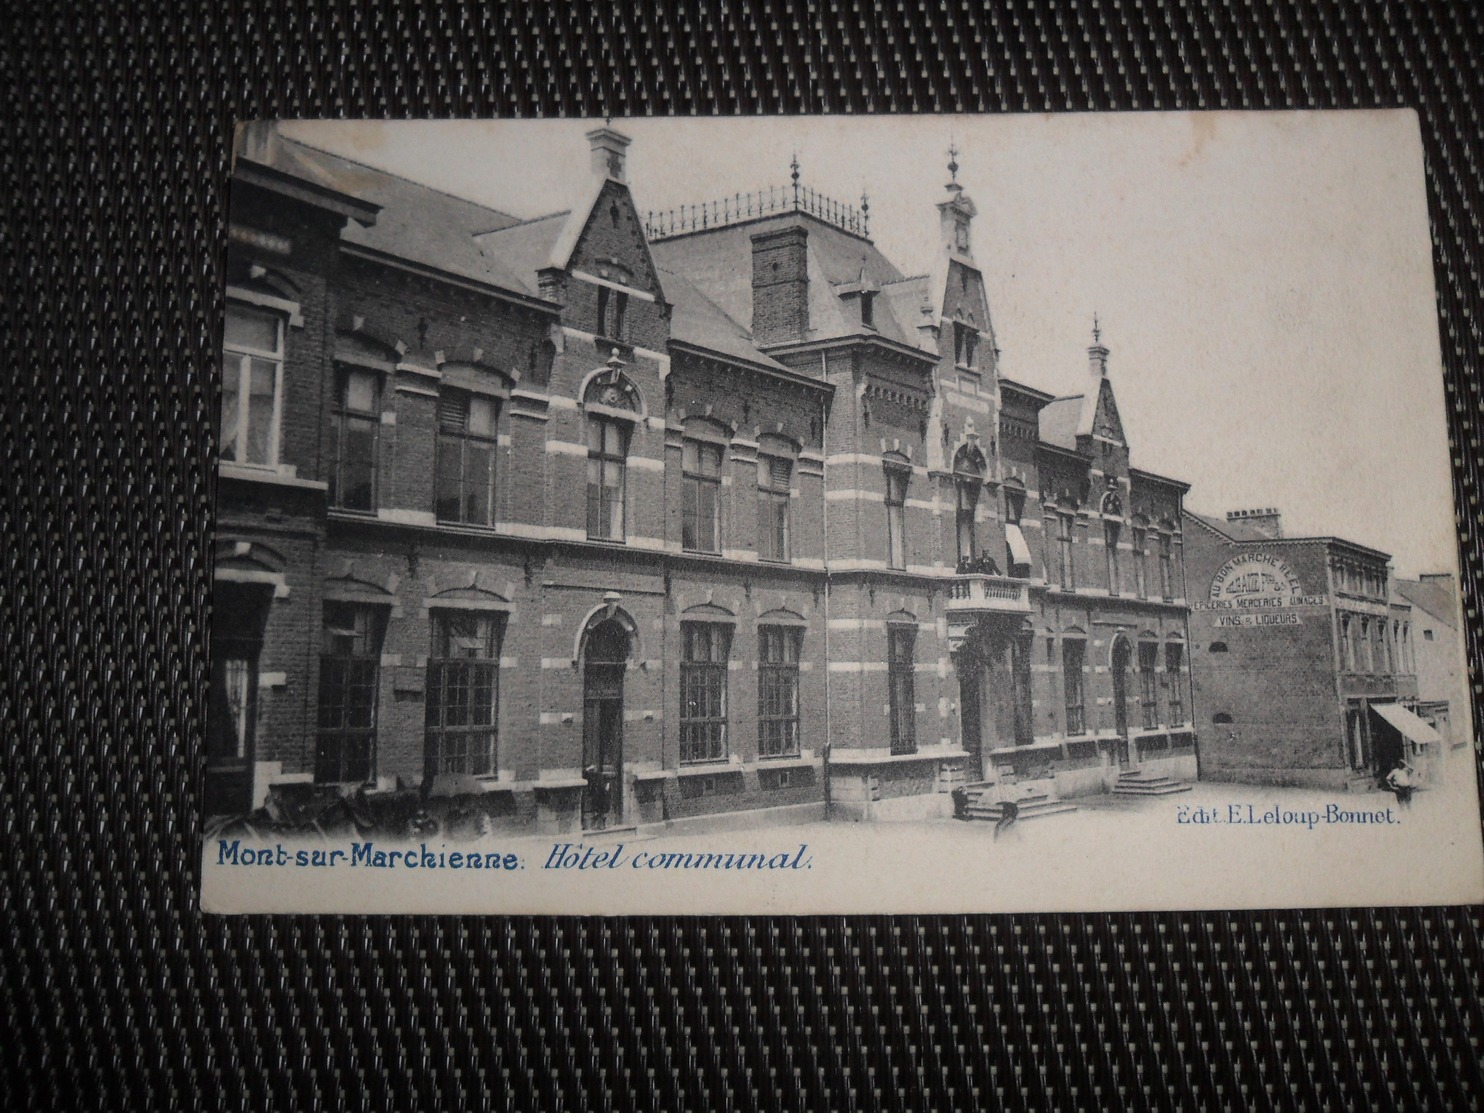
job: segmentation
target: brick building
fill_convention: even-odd
[[[1202,725],[1202,778],[1236,782],[1367,789],[1399,759],[1437,740],[1435,732],[1416,715],[1418,693],[1411,605],[1393,592],[1389,554],[1331,536],[1284,538],[1279,512],[1266,508],[1229,513],[1224,521],[1186,511],[1186,564],[1191,591],[1192,682]]]
[[[941,246],[932,276],[903,276],[870,241],[865,209],[836,204],[793,182],[770,194],[641,218],[625,177],[627,138],[607,126],[590,131],[591,181],[578,207],[525,221],[252,127],[244,132],[234,171],[224,355],[208,794],[210,811],[245,811],[282,783],[414,788],[443,776],[478,791],[511,828],[558,831],[767,809],[775,817],[885,817],[945,813],[955,787],[1017,775],[1049,775],[1063,793],[1106,787],[1134,763],[1194,774],[1180,526],[1184,484],[1131,467],[1108,372],[1108,351],[1094,337],[1086,392],[1062,399],[1001,378],[984,285],[970,245],[974,205],[954,181],[939,204]]]

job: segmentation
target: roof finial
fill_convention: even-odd
[[[1101,334],[1099,316],[1095,310],[1093,317],[1093,336],[1094,344],[1100,344]]]
[[[792,186],[795,204],[798,202],[800,174],[800,165],[797,156],[797,151],[795,150],[792,155],[790,165]]]
[[[951,180],[947,188],[954,191],[963,189],[957,182],[957,174],[959,167],[957,159],[960,152],[951,134],[950,135],[950,145],[947,151],[949,158],[947,167],[950,172]]]
[[[866,188],[863,184],[861,199],[862,232],[864,236],[869,234],[869,227],[870,211],[869,196]]]

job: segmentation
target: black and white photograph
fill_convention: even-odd
[[[236,128],[219,392],[201,905],[209,912],[635,914],[1081,911],[1480,903],[1484,874],[1422,150],[1415,113],[1399,111],[388,122],[252,121]]]

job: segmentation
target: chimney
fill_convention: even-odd
[[[809,327],[808,306],[807,231],[801,224],[755,234],[751,237],[753,270],[752,287],[753,302],[752,325],[754,340],[759,346],[804,340]]]
[[[239,154],[244,158],[263,165],[272,165],[279,145],[278,120],[257,120],[247,122],[241,125],[238,132]]]
[[[629,137],[605,125],[586,133],[590,146],[590,165],[594,175],[613,179],[620,182],[626,182],[626,151],[631,142]]]
[[[1267,539],[1282,539],[1281,515],[1278,509],[1269,507],[1255,509],[1231,511],[1226,514],[1226,521],[1230,524],[1239,524]]]

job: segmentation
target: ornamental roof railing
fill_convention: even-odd
[[[808,214],[848,233],[863,237],[869,237],[869,199],[863,194],[860,206],[843,203],[825,196],[810,188],[795,183],[788,186],[769,187],[707,202],[648,212],[644,224],[647,239],[654,241],[741,223],[764,217],[793,212]]]

